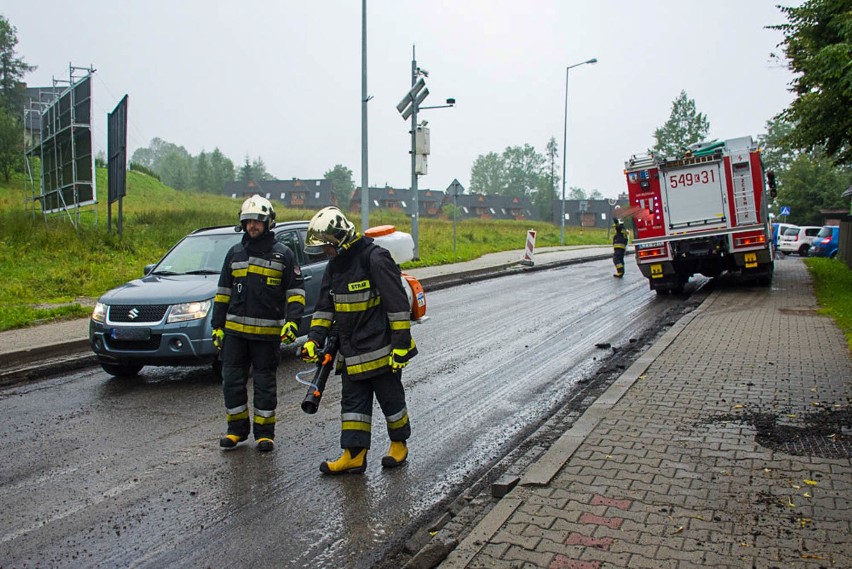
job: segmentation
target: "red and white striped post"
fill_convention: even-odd
[[[533,258],[534,254],[536,234],[536,230],[530,229],[527,234],[526,246],[522,260],[521,259],[520,264],[528,266],[533,266],[534,264]]]

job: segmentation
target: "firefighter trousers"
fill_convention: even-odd
[[[352,381],[344,371],[342,377],[341,422],[341,448],[370,448],[373,402],[374,394],[385,417],[390,441],[405,441],[410,437],[411,429],[406,404],[401,372],[388,372],[376,377]]]
[[[247,438],[251,430],[249,416],[247,386],[250,368],[253,382],[254,438],[274,438],[277,401],[276,373],[280,357],[279,342],[250,340],[235,335],[225,335],[222,351],[222,369],[223,389],[228,425],[228,433]]]
[[[612,257],[616,272],[617,275],[623,275],[625,271],[624,261],[625,253],[625,247],[615,247],[613,251],[613,257]]]

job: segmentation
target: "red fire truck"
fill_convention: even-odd
[[[750,136],[726,140],[694,144],[679,158],[657,157],[650,154],[635,155],[624,164],[630,206],[618,215],[632,220],[636,261],[641,272],[649,281],[651,289],[661,294],[682,292],[684,285],[694,273],[714,278],[726,271],[738,271],[744,279],[754,279],[763,284],[771,283],[774,267],[767,202],[775,193],[774,174],[766,173],[768,192],[765,187],[760,151]]]

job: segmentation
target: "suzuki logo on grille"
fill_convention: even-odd
[[[128,313],[128,317],[131,319],[135,319],[139,316],[139,312],[137,308],[133,307]]]

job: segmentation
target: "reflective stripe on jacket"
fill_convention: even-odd
[[[227,254],[220,277],[214,303],[212,322],[213,328],[223,328],[226,332],[257,340],[280,341],[281,328],[288,321],[294,321],[298,327],[304,312],[305,300],[304,281],[292,250],[276,241],[273,233],[267,232],[253,242],[245,235],[242,242],[234,246]]]
[[[407,359],[416,355],[417,349],[410,333],[410,307],[408,298],[402,285],[400,270],[387,250],[373,243],[372,239],[359,236],[350,246],[329,262],[325,273],[308,337],[322,345],[333,323],[340,338],[339,353],[348,376],[355,381],[389,372],[389,357],[393,349],[405,350],[406,356],[397,359]]]

